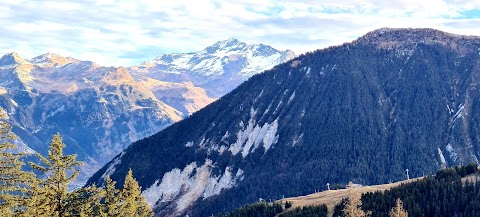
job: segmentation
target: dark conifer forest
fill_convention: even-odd
[[[371,216],[374,217],[388,216],[391,208],[395,206],[395,202],[397,198],[402,200],[405,209],[410,216],[430,217],[439,216],[445,217],[460,216],[465,217],[480,216],[480,189],[478,185],[480,180],[480,176],[477,164],[470,164],[463,167],[453,167],[439,171],[433,176],[429,176],[421,180],[406,184],[400,186],[384,192],[367,193],[362,196],[362,210],[371,211]],[[343,208],[345,200],[335,207],[333,216],[343,216]]]

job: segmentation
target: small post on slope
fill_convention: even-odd
[[[407,179],[407,180],[411,179],[409,177],[409,169],[404,170],[406,171]]]
[[[328,182],[326,185],[328,190],[330,191],[330,184]]]

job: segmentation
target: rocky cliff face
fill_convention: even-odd
[[[480,93],[478,89],[480,74],[480,38],[454,35],[430,29],[379,29],[352,42],[303,55],[253,77],[225,96],[189,117],[152,136],[134,143],[92,177],[89,182],[102,183],[102,177],[109,175],[120,181],[128,169],[132,168],[149,202],[159,216],[173,216],[185,214],[192,216],[205,216],[230,210],[243,204],[254,202],[260,198],[271,199],[304,194],[325,188],[325,184],[344,184],[350,181],[362,184],[376,184],[405,179],[405,169],[409,169],[411,177],[428,174],[444,166],[478,161],[480,154]]]

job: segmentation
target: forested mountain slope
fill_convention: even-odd
[[[479,161],[480,93],[477,89],[480,80],[480,38],[456,35],[430,29],[378,29],[352,42],[302,55],[286,63],[253,77],[225,96],[189,117],[150,137],[134,143],[93,176],[89,181],[102,184],[102,178],[109,174],[119,181],[128,169],[132,168],[148,200],[159,216],[186,214],[193,216],[203,216],[231,210],[241,205],[257,201],[261,198],[279,198],[309,193],[327,183],[336,184],[351,181],[362,184],[379,184],[404,179],[405,169],[409,169],[411,178],[432,173],[443,166]]]

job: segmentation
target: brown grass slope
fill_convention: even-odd
[[[298,197],[285,198],[279,201],[284,205],[286,201],[292,202],[292,207],[288,210],[298,207],[311,206],[316,205],[320,205],[325,204],[328,208],[330,217],[332,214],[333,208],[344,198],[348,197],[348,189],[341,189],[337,190],[329,190]],[[402,184],[416,181],[423,178],[423,177],[407,180],[388,184],[368,186],[364,186],[356,187],[355,189],[362,194],[369,192],[373,192],[382,191],[388,190],[394,187],[400,186]]]

